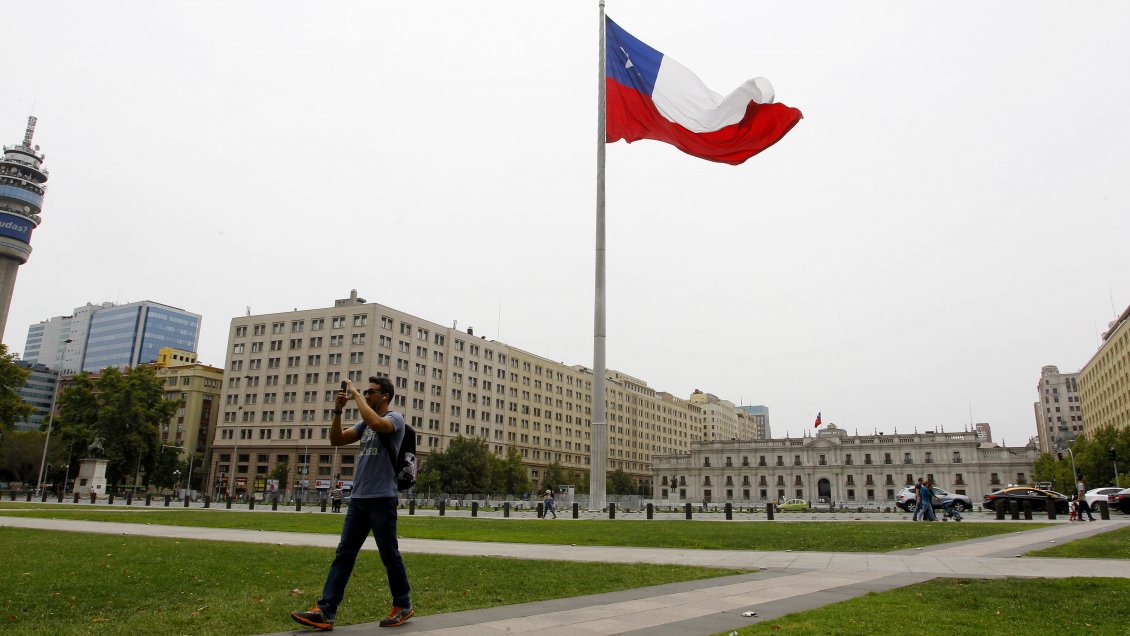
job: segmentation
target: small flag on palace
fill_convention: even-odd
[[[697,75],[671,58],[642,42],[606,17],[606,144],[623,139],[630,143],[642,139],[651,139],[671,144],[687,154],[712,161],[737,165],[776,143],[798,123],[803,115],[798,109],[774,102],[774,88],[764,76],[748,80],[725,97],[708,88]]]
[[[823,413],[819,412],[818,413],[815,420],[815,427],[817,428],[821,426],[822,422],[821,416],[822,414]]]

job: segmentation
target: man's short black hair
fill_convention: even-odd
[[[395,395],[395,388],[392,382],[386,377],[369,376],[369,380],[370,384],[376,384],[382,393],[388,396],[390,404],[392,402]]]

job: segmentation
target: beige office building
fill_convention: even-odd
[[[758,440],[708,440],[692,443],[690,453],[653,456],[653,479],[655,483],[655,498],[673,503],[705,502],[749,504],[798,498],[814,502],[854,505],[893,505],[900,490],[922,477],[950,491],[969,496],[978,505],[984,495],[1012,484],[1030,484],[1038,451],[1033,445],[1011,448],[979,442],[976,432],[852,435],[830,423],[811,437]]]
[[[1084,420],[1078,379],[1079,373],[1060,373],[1056,365],[1047,365],[1042,368],[1037,388],[1039,399],[1034,405],[1040,451],[1044,453],[1053,453],[1060,449],[1068,447],[1075,437],[1084,431]]]
[[[1130,423],[1130,306],[1116,320],[1111,322],[1108,329],[1102,336],[1102,343],[1099,349],[1078,374],[1082,401],[1082,410],[1086,417],[1084,430],[1088,432],[1106,427],[1126,428]]]
[[[517,447],[533,481],[538,481],[553,461],[587,485],[590,453],[592,370],[583,366],[568,366],[508,345],[366,301],[353,291],[349,298],[337,300],[333,307],[234,318],[231,322],[220,420],[210,472],[217,495],[262,491],[266,477],[283,461],[290,468],[284,490],[326,491],[335,481],[351,482],[357,453],[354,447],[332,448],[327,441],[335,395],[343,378],[364,386],[372,375],[391,377],[397,390],[393,406],[417,432],[417,448],[425,465],[430,451],[445,450],[455,437],[480,437],[495,455],[504,457],[509,446]],[[704,417],[701,406],[650,387],[643,380],[609,370],[607,388],[608,471],[622,469],[638,481],[643,492],[651,492],[652,455],[685,452],[703,435]],[[359,420],[356,408],[346,408],[345,422]]]
[[[186,476],[189,472],[189,453],[193,454],[191,481],[182,478],[182,483],[194,490],[208,492],[209,477],[208,468],[211,464],[211,452],[220,410],[224,373],[222,369],[193,362],[177,362],[180,352],[162,350],[164,357],[163,362],[156,364],[156,373],[165,383],[165,398],[177,402],[177,411],[170,420],[162,423],[159,435],[161,444],[181,447],[180,456],[185,465],[180,471]]]

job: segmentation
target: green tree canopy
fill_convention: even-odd
[[[139,468],[155,475],[156,481],[165,482],[170,477],[155,470],[159,461],[159,432],[161,424],[168,421],[176,411],[176,402],[164,399],[164,384],[151,367],[130,367],[124,373],[113,367],[107,367],[96,380],[86,373],[76,376],[72,385],[62,392],[59,399],[60,427],[63,436],[73,443],[76,452],[81,457],[86,455],[93,441],[97,439],[101,441],[107,465],[107,480],[116,488],[127,478],[131,479]]]
[[[607,487],[607,493],[615,495],[634,495],[639,493],[634,479],[621,469],[618,469],[608,474]]]
[[[495,482],[495,476],[501,469],[501,461],[492,455],[486,442],[480,438],[457,437],[451,441],[446,451],[433,452],[429,456],[427,463],[420,473],[414,490],[418,492],[429,490],[433,492],[454,494],[489,493]]]
[[[9,353],[7,346],[0,343],[0,431],[11,431],[16,423],[34,412],[34,407],[27,403],[23,402],[18,393],[19,389],[25,385],[29,372],[17,364],[15,354]]]
[[[522,462],[522,456],[516,446],[510,446],[507,450],[506,458],[501,461],[496,474],[497,478],[492,490],[497,493],[517,494],[529,492],[531,485],[527,470]]]

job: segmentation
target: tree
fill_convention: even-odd
[[[497,477],[493,486],[492,490],[499,493],[517,494],[529,492],[531,486],[527,468],[523,465],[521,454],[516,446],[509,446],[505,459],[501,461],[497,471]]]
[[[16,422],[27,417],[34,412],[34,407],[24,402],[17,392],[26,383],[29,372],[17,364],[15,354],[9,353],[7,346],[0,343],[0,432],[6,433],[12,430]]]
[[[457,437],[451,441],[446,451],[438,451],[430,454],[427,464],[418,477],[414,491],[433,490],[436,492],[462,494],[469,493],[489,493],[500,461],[491,454],[485,441],[480,438]]]
[[[620,468],[608,474],[607,489],[607,493],[615,495],[633,495],[638,494],[637,487],[633,478],[631,477]]]
[[[131,478],[139,467],[150,473],[157,473],[149,481],[163,485],[171,478],[171,470],[164,474],[168,462],[160,452],[159,427],[176,413],[176,402],[164,399],[164,383],[150,367],[129,368],[124,373],[113,367],[107,367],[96,380],[84,372],[59,396],[61,434],[83,452],[96,439],[101,439],[107,464],[107,479],[115,490],[125,478]]]
[[[559,462],[554,461],[548,465],[543,475],[541,485],[541,491],[548,490],[556,491],[558,486],[567,483],[565,471]]]

